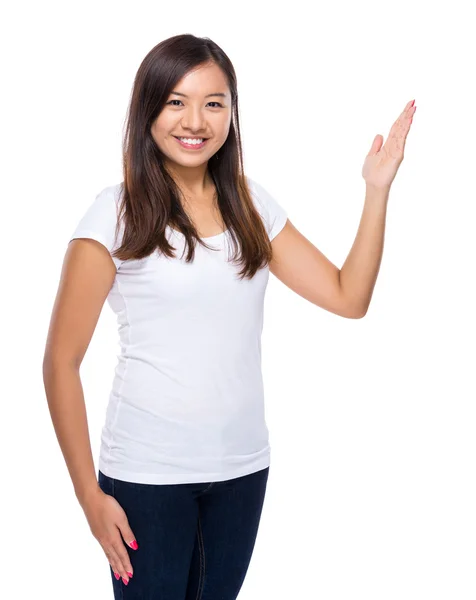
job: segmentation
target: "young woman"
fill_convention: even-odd
[[[382,253],[386,208],[390,186],[403,158],[403,149],[415,107],[409,102],[393,127],[386,143],[377,135],[363,166],[367,194],[360,227],[349,257],[340,271],[289,222],[286,212],[260,184],[244,175],[238,113],[236,72],[226,54],[211,40],[186,34],[166,39],[151,50],[140,66],[134,84],[123,147],[123,182],[103,188],[77,225],[67,250],[45,350],[44,379],[51,416],[77,495],[92,532],[104,550],[110,566],[115,598],[127,599],[235,600],[244,580],[253,551],[265,495],[270,462],[268,431],[265,421],[261,367],[261,338],[264,297],[270,271],[292,290],[316,305],[346,318],[363,318],[369,305]],[[117,316],[121,348],[102,433],[97,478],[92,457],[79,369],[106,298]]]

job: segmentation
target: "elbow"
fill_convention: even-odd
[[[356,313],[355,319],[361,319],[365,317],[367,313],[368,309],[368,305],[367,307],[365,307]]]
[[[350,319],[361,319],[365,317],[367,313],[368,309],[368,306],[364,307],[353,307],[347,311],[345,315],[342,315]]]
[[[339,306],[340,310],[335,312],[346,318],[353,319],[360,319],[366,316],[370,304],[370,300],[366,300],[356,296],[345,293],[341,285],[341,292],[339,298]]]
[[[45,353],[43,360],[42,367],[43,378],[45,379],[61,369],[70,368],[77,370],[79,370],[81,363],[81,357],[72,357],[68,358],[63,354],[61,355],[49,353]]]

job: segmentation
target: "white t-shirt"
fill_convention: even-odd
[[[186,263],[183,253],[185,237],[167,225],[167,237],[176,250],[176,258],[168,258],[156,252],[144,259],[121,261],[113,257],[118,271],[107,299],[117,318],[120,348],[101,437],[99,469],[107,476],[134,483],[165,484],[222,481],[253,473],[270,466],[270,449],[264,411],[264,394],[261,366],[261,339],[265,290],[269,279],[269,266],[258,270],[252,279],[239,280],[237,274],[241,267],[225,260],[233,255],[228,231],[203,240],[220,251],[209,250],[197,244],[193,262]],[[85,237],[97,240],[111,252],[119,246],[124,226],[122,222],[117,244],[114,239],[122,183],[107,187],[98,194],[81,219],[70,239]],[[287,213],[263,187],[247,177],[252,196],[270,238],[274,238],[285,225]]]

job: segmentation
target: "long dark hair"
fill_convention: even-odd
[[[175,257],[174,248],[166,238],[166,226],[171,225],[185,236],[188,251],[186,261],[193,261],[197,242],[208,248],[185,212],[180,201],[180,192],[173,178],[164,166],[164,156],[152,137],[151,126],[163,108],[176,83],[192,69],[205,64],[214,63],[221,68],[227,79],[232,99],[232,117],[228,136],[224,144],[208,163],[208,170],[216,187],[218,206],[223,221],[233,241],[234,251],[232,260],[243,266],[239,276],[252,278],[258,269],[267,265],[272,257],[272,248],[264,225],[255,207],[243,170],[243,158],[239,124],[237,81],[232,63],[222,49],[210,39],[197,37],[191,34],[183,34],[166,39],[154,47],[144,58],[135,76],[126,122],[126,128],[123,143],[123,169],[122,198],[116,232],[116,237],[120,226],[119,219],[124,218],[124,230],[122,243],[112,255],[121,260],[140,259],[159,249],[166,257]]]

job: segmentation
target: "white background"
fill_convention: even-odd
[[[280,201],[295,226],[340,268],[352,246],[363,207],[365,184],[360,169],[377,132],[385,137],[408,101],[416,98],[417,109],[401,166],[390,192],[383,260],[369,311],[363,320],[344,319],[310,304],[270,274],[263,337],[263,368],[272,457],[268,489],[255,550],[239,600],[298,599],[347,600],[474,600],[476,551],[474,286],[475,162],[474,22],[470,18],[471,3],[383,2],[360,1],[319,4],[298,0],[280,7],[274,2],[30,2],[11,4],[2,17],[2,216],[1,220],[2,400],[2,598],[19,599],[43,596],[53,599],[113,598],[108,563],[78,504],[49,416],[42,378],[42,361],[49,321],[70,233],[99,190],[121,181],[122,129],[133,78],[145,54],[163,39],[183,32],[212,38],[228,54],[237,72],[246,171]],[[94,457],[97,462],[102,424],[119,346],[114,315],[106,303],[81,369]]]

